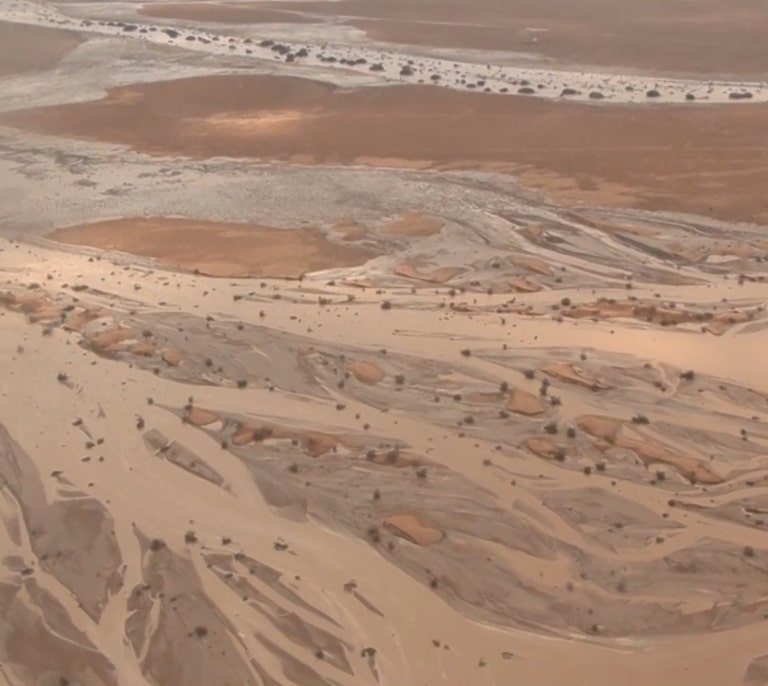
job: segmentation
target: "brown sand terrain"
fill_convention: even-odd
[[[163,218],[128,218],[59,229],[52,234],[50,238],[63,243],[84,244],[107,250],[115,250],[153,258],[168,266],[215,276],[257,276],[287,278],[300,278],[304,273],[334,267],[360,264],[373,255],[364,249],[330,242],[319,230],[306,228],[290,230],[282,230],[259,226],[195,221],[185,219]]]
[[[80,44],[82,40],[77,33],[71,31],[31,26],[0,21],[0,77],[48,69],[55,66],[60,59]]]
[[[269,59],[274,76],[206,76],[254,64],[216,22],[297,23],[296,27],[242,27],[241,41],[292,29],[303,36],[346,35],[354,25],[381,40],[526,51],[573,62],[673,71],[766,73],[765,9],[747,0],[650,1],[636,7],[617,0],[413,0],[144,5],[142,23],[128,24],[129,6],[79,5],[44,21],[95,30],[87,72],[11,77],[8,94],[28,109],[1,115],[0,149],[0,684],[46,686],[407,686],[608,685],[765,686],[768,682],[768,365],[768,248],[764,227],[730,221],[767,222],[768,136],[763,105],[600,107],[409,86],[347,89],[280,75],[300,66]],[[21,43],[0,23],[0,55],[15,45],[13,69],[53,66],[58,45],[33,32]],[[2,15],[35,22],[43,15],[22,0],[0,0]],[[172,16],[206,24],[202,32],[173,44]],[[35,109],[27,103],[80,101],[85,81],[102,100]],[[168,82],[109,87],[144,77]],[[362,81],[338,68],[340,83]]]
[[[129,673],[133,683],[202,686],[232,678],[259,684],[377,684],[387,677],[448,685],[557,681],[565,668],[601,685],[611,683],[631,664],[628,685],[661,678],[684,684],[758,683],[768,588],[762,562],[768,548],[761,498],[767,487],[765,417],[768,382],[760,370],[729,366],[727,355],[701,356],[713,344],[730,346],[735,339],[648,321],[622,338],[606,328],[636,321],[627,308],[559,322],[509,308],[506,294],[492,295],[487,307],[443,308],[448,289],[355,290],[355,300],[337,297],[349,288],[320,280],[251,282],[160,271],[60,250],[54,243],[0,252],[8,291],[0,299],[5,384],[0,404],[6,427],[0,447],[5,541],[4,613],[34,641],[3,643],[3,667],[17,679],[43,678],[112,685]],[[763,344],[762,312],[734,326],[745,346]],[[518,249],[487,272],[502,281],[528,257]],[[699,285],[664,285],[668,299],[693,299]],[[663,336],[652,361],[638,352],[647,333]],[[555,275],[568,253],[564,238],[548,260]],[[33,403],[48,417],[46,428],[24,419]],[[560,294],[541,290],[533,307],[561,300]],[[606,231],[594,244],[618,245],[617,235]],[[696,281],[720,279],[698,264]],[[392,619],[413,611],[415,625]],[[385,296],[396,302],[390,311],[381,310]],[[696,359],[696,373],[678,365]],[[437,666],[421,657],[441,654]]]
[[[725,107],[601,108],[490,95],[474,95],[426,87],[400,86],[365,90],[343,90],[307,80],[267,76],[228,76],[186,79],[114,89],[104,100],[9,113],[0,116],[0,123],[49,134],[121,143],[155,154],[182,154],[200,158],[210,156],[254,157],[271,160],[312,159],[319,164],[418,165],[441,169],[503,170],[521,174],[524,182],[550,193],[602,204],[682,211],[755,222],[767,220],[763,181],[768,170],[768,141],[764,106]],[[451,112],[450,116],[434,118],[434,111]]]
[[[458,0],[429,0],[381,2],[377,0],[342,0],[330,2],[269,2],[261,7],[280,8],[322,17],[337,17],[364,30],[374,40],[418,45],[505,51],[540,54],[569,65],[580,64],[706,74],[710,76],[730,73],[763,76],[768,68],[768,57],[762,49],[765,17],[761,5],[751,0],[695,0],[691,2],[673,2],[654,0],[642,3],[628,3],[621,0],[588,0],[578,3],[567,0],[479,0],[468,3]]]

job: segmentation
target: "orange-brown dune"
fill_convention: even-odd
[[[602,205],[616,204],[681,211],[747,221],[768,221],[768,209],[764,201],[764,180],[768,171],[768,136],[764,124],[768,111],[764,105],[693,107],[595,107],[500,95],[470,94],[425,86],[397,86],[373,89],[345,90],[298,78],[263,76],[222,76],[193,78],[113,89],[104,100],[7,113],[0,117],[1,123],[45,133],[127,144],[149,153],[313,161],[328,164],[369,164],[383,166],[493,169],[520,173],[535,186]],[[448,112],[451,116],[435,117],[434,112]]]
[[[78,34],[70,31],[4,22],[0,21],[0,77],[46,69],[55,66],[62,57],[79,45],[82,41]]]
[[[334,267],[360,265],[373,255],[362,248],[332,243],[317,229],[307,228],[283,230],[255,225],[200,221],[177,218],[137,218],[109,220],[90,224],[59,229],[50,234],[51,239],[64,243],[91,246],[107,250],[115,250],[156,259],[165,265],[215,276],[258,276],[280,278],[300,278],[305,272]],[[170,364],[179,364],[170,360],[165,360]]]
[[[768,66],[768,52],[763,49],[765,38],[765,19],[761,3],[750,0],[697,0],[693,2],[671,2],[667,0],[647,0],[639,4],[615,0],[472,0],[433,0],[407,1],[353,0],[289,1],[267,3],[270,9],[284,8],[319,15],[342,17],[351,24],[364,30],[374,40],[408,44],[537,53],[567,63],[695,73],[711,75],[727,73],[750,74],[763,78]]]

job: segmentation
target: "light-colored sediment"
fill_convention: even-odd
[[[85,43],[16,46],[33,73],[1,75],[7,98],[0,132],[0,680],[15,686],[756,685],[766,680],[765,618],[768,612],[768,344],[764,104],[700,105],[698,95],[723,100],[766,52],[752,53],[748,40],[761,13],[739,1],[699,0],[696,26],[710,36],[716,15],[722,33],[718,51],[675,42],[686,31],[685,11],[657,1],[627,10],[656,42],[617,29],[616,8],[600,0],[565,9],[560,0],[372,2],[136,6],[0,0],[0,15],[20,24],[77,29]],[[591,88],[606,87],[595,107],[553,101],[564,73],[520,61],[589,54],[614,66],[620,42],[626,46],[626,63],[656,70],[630,78],[585,70],[574,76]],[[737,69],[732,82],[698,83],[696,101],[681,105],[690,81],[663,80],[658,107],[627,87],[692,62]],[[489,45],[503,34],[509,47],[528,47],[539,57],[454,51],[455,63],[433,45]],[[413,55],[393,45],[371,46],[355,26],[390,40],[431,44]],[[524,98],[496,91],[536,72],[538,97]],[[259,44],[265,36],[283,36],[287,45]],[[414,85],[435,74],[445,87]],[[482,71],[492,93],[477,92]],[[395,80],[412,84],[366,88]]]
[[[6,242],[3,341],[8,367],[0,408],[17,446],[34,457],[40,483],[50,479],[66,502],[89,503],[113,520],[126,582],[78,585],[63,567],[59,576],[85,604],[78,611],[55,586],[46,586],[84,637],[77,641],[105,664],[105,685],[111,673],[196,685],[239,669],[243,678],[372,684],[389,674],[448,684],[553,677],[566,665],[603,684],[630,664],[638,685],[657,672],[712,685],[741,677],[759,653],[765,587],[758,567],[768,545],[759,508],[747,498],[765,489],[762,385],[731,382],[725,358],[691,374],[668,361],[674,347],[658,348],[653,364],[626,353],[621,339],[607,329],[635,319],[567,318],[557,323],[531,314],[494,311],[510,297],[502,294],[466,313],[437,307],[445,293],[356,290],[354,305],[311,276],[302,283],[268,281],[264,297],[248,296],[254,282],[127,267],[118,276],[109,260],[58,252],[56,245],[14,248]],[[39,546],[27,544],[27,516],[12,501],[2,514],[15,548],[45,570]],[[644,321],[668,341],[684,338],[689,359],[697,346],[732,345],[729,332],[720,336]],[[450,644],[451,678],[418,658],[434,641]],[[79,666],[50,651],[50,672],[77,678]],[[45,435],[22,417],[31,402],[50,418]],[[471,355],[462,355],[455,336],[465,336],[467,316],[473,318]],[[665,285],[666,298],[691,301],[696,288]],[[408,606],[421,618],[411,630],[391,621]],[[582,360],[577,338],[586,327],[594,339]],[[25,490],[26,508],[56,508]],[[503,339],[522,336],[534,347],[502,348]],[[167,350],[177,351],[181,364],[161,364]],[[178,658],[195,645],[195,668]],[[758,342],[766,329],[758,328],[740,338]],[[567,329],[575,347],[555,347]],[[379,308],[385,295],[397,302],[390,312]],[[537,307],[560,296],[542,292]],[[117,645],[125,631],[130,654]]]

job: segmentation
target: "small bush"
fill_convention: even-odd
[[[184,538],[184,539],[187,544],[193,544],[197,542],[198,540],[196,535],[194,531],[190,530],[185,533]]]

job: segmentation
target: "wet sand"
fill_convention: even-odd
[[[302,79],[265,76],[227,76],[189,79],[115,89],[104,100],[3,114],[0,122],[42,133],[126,144],[138,150],[160,155],[251,157],[304,163],[452,169],[500,170],[520,174],[525,184],[552,194],[595,204],[679,211],[751,222],[768,220],[762,184],[768,167],[764,106],[677,108],[601,108],[490,95],[474,95],[416,86],[345,90]],[[450,117],[434,119],[430,112],[451,111]]]
[[[0,140],[0,571],[0,674],[9,684],[341,686],[542,684],[756,686],[766,681],[765,619],[768,614],[768,369],[761,362],[768,343],[764,104],[597,106],[415,86],[387,86],[347,69],[260,58],[251,27],[234,37],[192,24],[256,20],[279,33],[284,13],[308,42],[362,24],[396,42],[401,20],[435,21],[433,4],[360,2],[184,6],[186,35],[172,28],[177,5],[149,5],[143,21],[165,15],[158,25],[131,23],[136,9],[119,4],[67,5],[66,12],[0,0],[0,11],[24,22],[97,29],[56,68],[54,58],[28,79],[9,73]],[[509,49],[535,35],[547,50],[547,32],[512,30],[525,19],[534,28],[548,19],[540,3],[441,3],[441,27],[424,24],[423,42],[467,45],[509,26]],[[599,2],[569,10],[553,0],[550,31],[562,52],[593,44],[593,56],[616,66],[616,4]],[[700,0],[696,19],[703,37],[718,17],[723,68],[748,71],[745,25],[757,10]],[[682,68],[695,46],[678,38],[690,14],[668,7],[652,58],[666,69]],[[637,29],[661,10],[653,4],[625,10]],[[593,27],[583,27],[584,7],[603,12]],[[629,41],[625,63],[643,64]],[[270,74],[229,74],[258,65]],[[712,73],[709,44],[699,67]]]
[[[439,305],[448,292],[354,289],[355,301],[340,297],[351,289],[309,274],[302,283],[269,280],[259,289],[252,281],[148,270],[47,247],[14,247],[6,242],[2,257],[6,273],[3,326],[8,378],[0,406],[19,446],[5,457],[31,446],[40,482],[51,479],[61,494],[76,489],[109,512],[124,557],[140,543],[140,568],[130,561],[105,601],[87,601],[99,587],[70,585],[84,609],[65,611],[119,672],[187,684],[204,684],[234,671],[293,682],[376,683],[375,673],[428,678],[436,668],[416,657],[448,643],[452,677],[439,683],[491,683],[572,669],[604,684],[631,663],[636,684],[647,683],[657,667],[680,683],[735,683],[759,653],[766,592],[760,563],[768,548],[764,519],[751,502],[766,489],[765,445],[766,381],[744,370],[743,381],[725,381],[731,371],[718,361],[737,339],[644,322],[664,343],[649,361],[637,344],[612,333],[633,319],[567,319],[550,327],[528,314],[497,314],[509,296],[490,296],[485,306],[445,317]],[[44,501],[26,486],[6,512],[8,527],[47,529]],[[707,342],[719,342],[720,356],[690,372],[679,364]],[[45,434],[20,418],[30,401],[55,423]],[[419,637],[391,620],[406,609],[419,608]],[[107,639],[123,621],[135,655],[126,655]],[[18,533],[13,545],[23,557],[43,554]],[[530,304],[537,310],[564,296],[545,291]],[[664,298],[678,298],[692,287],[667,285]],[[168,656],[185,654],[195,644],[196,667]],[[764,346],[764,328],[740,338]],[[33,442],[42,440],[62,447],[38,453]],[[77,668],[60,660],[57,668],[77,679]],[[338,563],[318,562],[331,544]],[[679,658],[696,645],[696,666]],[[162,508],[171,487],[178,509]],[[174,365],[162,363],[168,350],[177,351]],[[263,586],[283,578],[280,594]],[[610,647],[615,639],[629,641],[620,653]],[[578,346],[577,337],[589,332],[591,345]],[[58,549],[68,546],[68,534],[58,534]],[[411,645],[405,656],[389,644]],[[384,591],[396,579],[398,595]],[[575,347],[556,345],[565,335]]]

